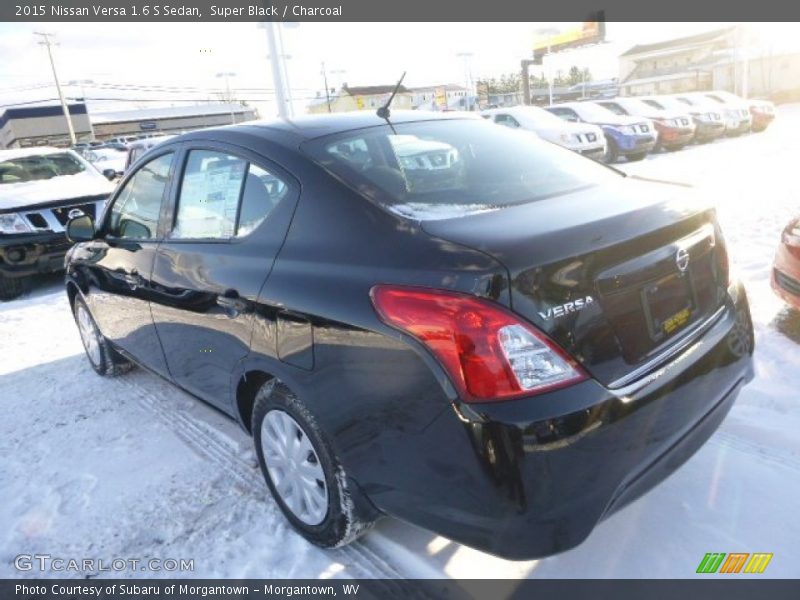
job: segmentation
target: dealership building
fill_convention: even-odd
[[[255,109],[235,103],[228,104],[207,104],[186,106],[151,108],[98,113],[90,116],[96,138],[102,140],[118,137],[133,136],[152,133],[179,133],[196,129],[240,123],[258,118]]]
[[[59,146],[68,146],[70,142],[68,127],[61,104],[29,104],[5,108],[0,114],[0,148],[15,148],[50,145]],[[80,139],[91,139],[91,125],[86,105],[82,103],[69,103],[68,108],[76,137]]]
[[[258,118],[255,109],[235,103],[222,103],[90,113],[84,102],[68,104],[72,123],[78,141],[101,140],[158,133],[179,133],[196,129],[240,123]],[[10,106],[0,114],[0,148],[15,148],[35,146],[70,146],[70,140],[67,124],[61,105],[57,103]]]

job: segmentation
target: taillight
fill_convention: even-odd
[[[413,336],[424,344],[440,362],[450,376],[464,400],[477,402],[508,399],[536,394],[582,381],[587,377],[576,362],[544,335],[506,309],[489,301],[465,294],[433,289],[386,285],[376,285],[371,292],[373,304],[382,321]]]

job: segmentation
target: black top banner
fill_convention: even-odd
[[[39,22],[116,22],[269,21],[413,22],[454,22],[555,21],[576,22],[600,20],[621,22],[650,21],[674,22],[679,21],[735,22],[746,21],[800,21],[800,3],[789,0],[760,0],[756,2],[728,2],[685,0],[654,1],[640,0],[570,0],[563,2],[548,0],[493,0],[489,2],[454,0],[284,0],[121,0],[3,0],[0,4],[0,21]]]

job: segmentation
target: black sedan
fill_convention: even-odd
[[[354,539],[381,515],[391,515],[500,556],[519,559],[550,555],[581,543],[599,521],[671,473],[712,434],[750,377],[753,336],[744,288],[730,277],[725,243],[712,208],[694,199],[684,187],[629,177],[522,132],[499,127],[470,115],[399,113],[385,119],[366,112],[240,125],[185,134],[157,146],[132,165],[96,223],[85,215],[70,221],[66,288],[90,363],[100,375],[115,375],[138,363],[232,416],[252,435],[267,485],[290,523],[311,542],[331,548]]]

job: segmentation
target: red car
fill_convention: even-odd
[[[791,220],[785,229],[775,259],[772,277],[772,286],[778,296],[800,311],[800,217]]]
[[[751,128],[753,132],[759,132],[765,130],[768,126],[775,118],[775,108],[773,102],[762,100],[749,100],[752,123]]]

